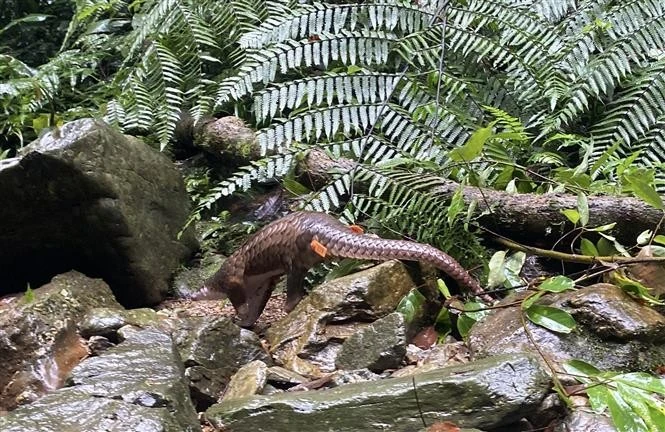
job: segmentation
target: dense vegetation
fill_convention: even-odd
[[[473,215],[457,197],[446,203],[430,191],[442,180],[514,192],[568,191],[580,197],[578,209],[567,214],[572,221],[584,224],[586,199],[593,194],[635,195],[662,209],[665,148],[665,6],[661,0],[391,0],[349,3],[284,0],[5,0],[0,3],[0,159],[8,157],[43,132],[75,118],[97,116],[163,150],[172,150],[175,127],[186,112],[195,118],[236,114],[256,129],[263,156],[225,178],[209,172],[194,180],[196,208],[191,220],[217,213],[217,200],[271,178],[283,179],[289,190],[300,194],[305,208],[337,211],[352,220],[361,215],[374,218],[381,226],[435,244],[470,262],[483,254],[472,228]],[[316,191],[306,190],[293,179],[293,168],[302,153],[314,148],[358,161],[357,169],[333,173],[329,184]],[[599,255],[595,245],[581,242],[582,253]],[[606,242],[611,253],[624,252],[620,245]]]

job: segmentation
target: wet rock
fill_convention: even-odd
[[[193,268],[186,268],[176,273],[172,284],[174,294],[176,298],[188,298],[201,289],[205,281],[217,271],[225,259],[223,256],[215,254],[204,257],[200,265]]]
[[[30,295],[15,296],[0,304],[0,356],[2,363],[0,370],[0,409],[10,410],[22,403],[29,403],[45,393],[61,386],[64,378],[80,359],[88,354],[86,345],[76,332],[77,321],[91,308],[104,306],[120,308],[109,288],[102,280],[89,278],[80,273],[74,271],[55,277],[50,283],[34,290]]]
[[[178,319],[174,332],[178,345],[179,350],[187,368],[189,378],[195,377],[197,379],[190,382],[198,406],[208,406],[222,394],[230,378],[244,365],[254,360],[259,360],[272,366],[271,358],[265,351],[257,335],[251,331],[238,327],[227,317],[212,319],[201,317]],[[197,369],[191,371],[192,366]]]
[[[54,275],[74,268],[87,274],[102,277],[110,285],[120,302],[131,307],[153,304],[162,300],[167,292],[173,271],[188,258],[197,246],[192,229],[177,237],[189,215],[190,202],[181,175],[166,156],[137,139],[123,135],[101,121],[83,119],[68,123],[26,146],[19,157],[3,161],[0,165],[0,202],[13,204],[0,207],[0,221],[13,228],[0,231],[0,293],[24,290],[26,281],[34,285],[42,284]]]
[[[284,393],[268,396],[255,396],[232,400],[212,406],[206,413],[206,417],[215,427],[260,432],[298,431],[302,432],[328,430],[347,432],[380,428],[395,430],[418,430],[424,421],[430,425],[435,422],[450,421],[462,427],[490,429],[513,423],[537,408],[549,390],[550,382],[546,372],[533,357],[523,355],[503,356],[425,373],[415,377],[395,378],[347,385],[324,391]],[[418,395],[419,406],[414,398],[414,390]]]
[[[342,344],[344,335],[350,334],[344,322],[374,321],[393,312],[400,301],[415,285],[402,263],[395,261],[390,261],[366,270],[321,284],[310,295],[303,299],[289,315],[271,326],[266,335],[273,357],[278,362],[289,369],[306,376],[321,376],[322,371],[334,371],[334,363]],[[337,325],[343,325],[342,330],[336,329]]]
[[[447,342],[446,343],[434,346],[427,350],[416,351],[411,348],[411,361],[416,365],[410,365],[404,368],[399,369],[391,374],[392,377],[396,377],[409,376],[444,367],[467,363],[469,360],[469,351],[464,342]]]
[[[373,381],[381,379],[381,375],[377,374],[373,372],[368,369],[359,369],[357,370],[341,370],[334,373],[332,378],[330,382],[330,387],[335,387],[349,384],[369,381]]]
[[[598,284],[581,289],[543,297],[541,303],[563,308],[574,316],[579,328],[568,334],[558,334],[527,322],[530,334],[539,351],[547,355],[550,361],[556,364],[575,358],[585,361],[605,370],[648,370],[665,363],[665,344],[663,340],[664,317],[649,307],[638,303],[620,289],[610,284]],[[468,344],[475,359],[507,352],[537,352],[522,326],[519,305],[494,310],[484,319],[472,327],[468,339]],[[515,300],[508,298],[506,302]]]
[[[616,432],[617,430],[612,424],[611,420],[606,416],[596,413],[579,410],[575,410],[567,416],[563,422],[556,426],[553,432],[566,432],[571,431],[578,432]]]
[[[106,338],[102,336],[91,336],[87,342],[88,349],[91,355],[95,356],[99,355],[107,350],[111,347],[117,345]]]
[[[170,336],[155,330],[145,330],[134,335],[123,343],[110,349],[101,356],[88,359],[77,366],[73,371],[67,387],[54,392],[29,405],[21,407],[0,419],[0,429],[4,432],[72,432],[103,431],[187,432],[200,431],[199,421],[192,405],[184,378],[182,365],[175,345]]]
[[[222,401],[228,401],[234,399],[260,394],[267,382],[268,367],[264,362],[257,360],[249,363],[240,368],[231,378],[223,397]]]
[[[268,369],[267,378],[268,382],[278,385],[292,384],[293,385],[301,384],[307,381],[306,378],[294,372],[279,366],[273,366]]]
[[[94,308],[87,312],[79,326],[79,331],[82,336],[87,338],[91,336],[103,336],[117,341],[117,331],[122,327],[128,325],[134,326],[138,328],[144,328],[154,323],[159,317],[153,309],[145,308],[128,310],[115,308]]]
[[[342,348],[336,359],[336,366],[340,369],[359,369],[366,368],[375,372],[380,372],[387,369],[395,369],[399,367],[406,353],[405,328],[405,320],[401,313],[395,312],[376,321],[350,337],[343,343]]]

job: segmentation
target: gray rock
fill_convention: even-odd
[[[267,378],[268,382],[276,383],[281,384],[295,384],[293,385],[301,384],[308,381],[306,378],[294,372],[279,366],[273,366],[268,369]]]
[[[128,310],[115,308],[95,308],[88,311],[79,325],[79,331],[82,336],[87,338],[91,336],[103,336],[112,339],[117,339],[117,331],[122,327],[128,325],[144,328],[157,321],[160,317],[153,309],[145,308]]]
[[[375,372],[380,372],[387,369],[397,369],[406,355],[406,332],[404,316],[400,313],[395,312],[376,321],[354,334],[343,343],[342,348],[336,359],[336,366],[340,369],[359,369],[366,368]]]
[[[145,330],[134,335],[123,343],[110,349],[102,355],[85,360],[74,369],[68,382],[70,386],[54,392],[29,405],[21,407],[0,418],[0,429],[4,432],[71,432],[104,431],[187,432],[200,431],[199,421],[192,405],[184,378],[182,364],[175,345],[169,336],[156,330]]]
[[[257,360],[249,363],[240,368],[231,378],[221,401],[228,401],[234,399],[255,395],[261,393],[267,381],[268,367],[264,362]]]
[[[536,410],[549,390],[550,381],[546,372],[532,356],[514,355],[494,358],[424,373],[415,377],[395,378],[347,385],[323,391],[284,393],[268,396],[252,396],[214,405],[206,411],[206,416],[216,428],[227,427],[231,430],[262,432],[297,431],[301,432],[333,430],[337,432],[356,432],[360,430],[419,430],[424,420],[429,425],[436,422],[450,421],[462,427],[488,429],[510,424]],[[414,396],[414,390],[417,394],[418,405]]]
[[[474,358],[481,358],[502,353],[529,352],[544,353],[554,365],[571,359],[580,359],[605,370],[649,370],[665,363],[665,344],[662,339],[664,318],[650,307],[637,303],[620,289],[608,284],[598,284],[577,290],[543,297],[540,302],[565,309],[573,315],[578,323],[578,329],[568,334],[558,334],[531,323],[527,323],[532,341],[526,335],[522,324],[520,306],[515,306],[495,309],[481,321],[474,325],[469,333],[468,344]],[[515,298],[508,298],[504,302],[512,302]],[[534,342],[538,347],[538,351],[533,347]]]
[[[32,291],[31,296],[21,295],[10,298],[0,304],[0,357],[2,365],[0,369],[0,409],[12,409],[18,404],[31,402],[48,391],[61,386],[65,377],[81,358],[87,355],[86,343],[76,333],[77,322],[91,308],[100,307],[121,308],[114,298],[110,289],[102,280],[89,278],[80,273],[74,271],[54,277],[50,283]]]
[[[24,289],[26,280],[36,284],[73,268],[90,275],[100,276],[109,283],[119,301],[127,306],[135,307],[160,302],[167,292],[172,274],[197,246],[193,231],[189,230],[178,240],[178,235],[189,215],[190,202],[180,174],[167,157],[134,138],[123,135],[102,122],[89,119],[83,119],[68,123],[25,147],[19,157],[3,161],[0,165],[0,202],[13,204],[0,206],[0,220],[12,229],[0,230],[0,293]]]
[[[90,351],[91,355],[96,356],[100,355],[111,347],[116,345],[110,341],[106,338],[102,336],[91,336],[88,340],[88,350]]]
[[[611,420],[606,416],[596,413],[579,410],[575,410],[567,416],[565,420],[554,429],[554,432],[616,432],[617,430],[612,424]]]
[[[415,285],[402,263],[398,261],[389,261],[363,271],[327,282],[315,288],[310,295],[304,298],[289,315],[273,324],[265,334],[271,349],[271,353],[277,362],[289,369],[306,376],[321,376],[323,371],[334,371],[334,362],[341,346],[338,341],[342,332],[338,331],[338,323],[352,321],[372,321],[392,313],[400,301]]]
[[[197,379],[190,381],[190,385],[199,405],[209,403],[216,400],[221,395],[230,379],[242,366],[254,360],[259,360],[271,366],[273,361],[265,351],[257,335],[249,330],[243,329],[234,324],[229,318],[217,318],[212,320],[202,317],[193,317],[179,320],[174,332],[180,353],[188,370],[188,375]],[[197,369],[193,371],[189,371],[193,367]]]

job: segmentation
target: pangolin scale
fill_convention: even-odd
[[[491,300],[483,291],[478,282],[453,258],[436,248],[426,244],[403,240],[384,239],[356,232],[330,215],[318,212],[294,212],[265,226],[250,238],[223,263],[218,271],[206,281],[202,290],[195,294],[194,299],[228,297],[237,312],[240,326],[247,327],[253,325],[263,311],[276,283],[282,275],[287,274],[287,297],[285,309],[290,312],[305,295],[304,284],[305,274],[310,268],[326,259],[351,258],[385,261],[395,259],[428,263],[447,273],[463,287],[486,300]],[[316,245],[325,247],[324,256],[314,250]]]

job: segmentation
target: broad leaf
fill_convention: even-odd
[[[584,193],[579,193],[577,197],[577,208],[580,218],[580,222],[582,226],[587,226],[589,219],[589,209],[587,197]]]
[[[562,333],[569,333],[576,327],[576,323],[573,317],[568,313],[558,308],[557,308],[535,304],[528,308],[525,312],[530,321],[536,324],[555,332]]]
[[[562,276],[556,276],[547,279],[541,283],[538,289],[543,291],[552,292],[561,292],[574,289],[574,281],[568,277]]]
[[[598,250],[594,244],[589,240],[585,238],[582,238],[581,241],[580,246],[582,254],[588,256],[600,256],[600,254]]]

